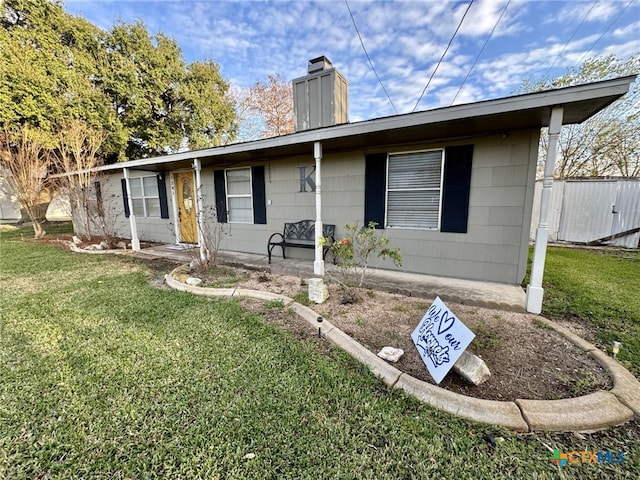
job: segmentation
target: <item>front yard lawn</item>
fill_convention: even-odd
[[[396,390],[390,389],[342,351],[317,345],[316,340],[304,341],[266,322],[260,315],[245,312],[236,301],[202,298],[153,286],[149,281],[151,274],[144,262],[126,257],[73,254],[56,247],[20,238],[31,236],[28,228],[0,235],[0,479],[88,478],[325,479],[471,478],[476,479],[521,478],[639,478],[640,432],[637,423],[592,434],[518,434],[443,414]],[[625,464],[571,464],[560,469],[549,462],[553,451],[625,451]],[[615,328],[628,326],[624,318]]]

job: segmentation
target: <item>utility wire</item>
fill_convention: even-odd
[[[458,96],[476,64],[492,36],[501,20],[509,5],[511,0],[508,0],[500,15],[498,19],[485,42],[477,56],[468,72],[459,88],[450,105],[453,105]]]
[[[584,55],[581,59],[575,66],[575,68],[582,64],[587,56],[595,46],[603,37],[633,2],[635,0],[630,0],[624,8],[614,19],[607,27],[596,41],[592,45],[590,48]]]
[[[545,73],[542,78],[545,79],[549,73],[566,49],[569,44],[573,39],[575,35],[584,22],[598,2],[597,0],[592,3],[590,8],[583,17],[580,23],[576,28],[560,52],[556,57]]]
[[[455,31],[450,40],[445,50],[437,64],[421,94],[412,111],[414,113],[431,82],[441,63],[449,49],[463,22],[469,10],[472,5],[474,0],[471,0]]]
[[[390,96],[383,84],[377,72],[374,67],[370,57],[366,49],[362,38],[351,10],[347,0],[345,0],[345,4],[349,12],[353,25],[358,37],[364,52],[373,72],[386,95],[396,115],[398,112],[395,106],[392,101]]]

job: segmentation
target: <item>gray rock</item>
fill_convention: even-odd
[[[476,386],[482,384],[490,378],[491,373],[486,364],[481,358],[466,351],[464,351],[453,366],[454,371],[468,382]]]
[[[194,277],[188,277],[186,280],[187,285],[198,286],[202,284],[202,280],[198,278]]]
[[[308,295],[309,299],[317,304],[321,304],[326,301],[329,295],[328,288],[324,283],[323,279],[319,278],[309,278],[308,281]]]

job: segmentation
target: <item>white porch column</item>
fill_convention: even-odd
[[[198,159],[193,159],[193,168],[195,172],[196,194],[197,220],[198,227],[197,236],[198,234],[199,252],[201,261],[206,261],[208,254],[206,247],[207,242],[205,236],[204,216],[201,177],[201,161]]]
[[[557,150],[558,140],[562,125],[563,115],[563,108],[559,106],[552,109],[548,132],[549,138],[547,154],[545,161],[544,176],[540,200],[540,215],[536,235],[533,255],[530,282],[527,287],[525,308],[529,312],[536,314],[541,313],[544,289],[542,287],[542,281],[544,270],[548,237],[548,217]]]
[[[129,213],[129,219],[131,235],[131,243],[133,251],[137,251],[141,250],[140,243],[137,232],[137,226],[134,212],[133,208],[133,204],[131,194],[131,190],[129,172],[129,168],[123,168],[123,172],[125,180]]]
[[[315,198],[316,208],[315,235],[315,250],[314,273],[315,275],[324,276],[325,271],[324,271],[323,248],[319,243],[321,237],[323,232],[323,227],[321,215],[321,169],[322,147],[321,142],[314,142],[314,150],[316,185],[316,200]]]

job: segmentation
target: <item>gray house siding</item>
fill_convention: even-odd
[[[522,281],[526,267],[528,235],[533,199],[533,178],[537,156],[538,131],[510,132],[508,138],[498,135],[464,140],[460,145],[473,145],[467,229],[467,233],[446,233],[441,231],[392,227],[382,230],[403,253],[403,271],[516,284]],[[265,255],[268,237],[274,232],[281,231],[284,223],[305,219],[315,219],[315,193],[310,182],[301,180],[314,170],[314,159],[311,155],[286,158],[273,158],[262,163],[238,164],[232,167],[263,165],[267,224],[227,223],[221,249]],[[324,155],[321,162],[322,216],[324,222],[335,224],[338,239],[344,234],[345,223],[364,223],[365,178],[365,155],[369,153],[397,153],[444,148],[455,144],[426,143],[369,152],[362,150]],[[175,198],[171,174],[167,174],[168,219],[136,217],[138,236],[142,240],[172,243],[176,241]],[[206,213],[215,203],[214,171],[219,169],[214,166],[203,168],[201,173],[203,201]],[[313,252],[304,249],[288,249],[287,257],[313,260]],[[119,214],[117,225],[118,235],[125,237],[130,235],[128,219]],[[117,195],[121,174],[112,175],[104,188]],[[132,178],[150,173],[130,171]],[[373,264],[383,268],[395,268],[389,263]],[[310,179],[316,181],[315,174]]]
[[[121,171],[117,174],[107,175],[101,182],[103,205],[106,215],[113,224],[113,230],[116,236],[130,239],[131,233],[129,219],[125,214],[124,202],[121,183],[123,177]],[[174,199],[168,177],[166,183],[169,218],[165,219],[155,216],[136,216],[136,222],[139,238],[144,241],[175,243],[174,216]],[[155,173],[151,172],[131,170],[130,175],[131,179],[149,176],[155,177]]]

